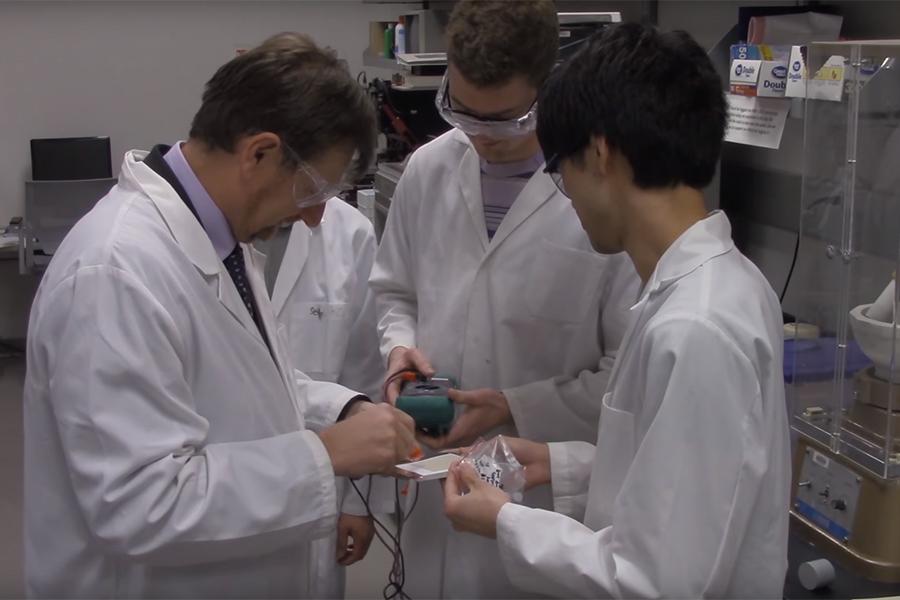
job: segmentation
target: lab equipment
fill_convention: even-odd
[[[449,391],[457,386],[452,378],[436,375],[427,379],[420,377],[405,382],[396,401],[397,408],[413,417],[417,428],[439,435],[449,430],[455,416],[455,406],[449,396]]]
[[[900,121],[895,110],[900,100],[900,72],[895,63],[900,54],[900,41],[816,43],[809,46],[809,71],[816,74],[826,63],[842,65],[834,75],[844,80],[840,102],[811,97],[806,101],[799,281],[794,280],[799,291],[789,309],[798,320],[818,327],[822,334],[818,339],[786,341],[785,362],[797,442],[795,446],[792,493],[792,517],[798,530],[829,557],[872,580],[900,583],[900,402],[900,326],[895,317],[898,299],[892,280],[900,260],[900,229],[884,225],[900,218],[897,163],[900,159]]]
[[[881,294],[869,308],[866,312],[866,317],[882,322],[892,322],[895,316],[894,314],[895,280],[893,279],[885,288]]]
[[[379,166],[387,162],[400,162],[421,145],[433,139],[448,130],[449,126],[440,116],[434,104],[434,87],[427,89],[410,89],[399,86],[390,81],[375,79],[369,83],[369,93],[376,107],[379,120],[379,131],[385,136],[386,146],[378,155]],[[416,70],[429,70],[435,67],[416,67]],[[444,67],[439,67],[438,79]]]

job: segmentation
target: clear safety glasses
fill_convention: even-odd
[[[337,184],[330,183],[311,165],[300,158],[296,152],[282,140],[283,145],[297,165],[293,186],[293,195],[298,208],[307,208],[320,205],[341,192],[350,189],[351,185],[343,179]]]
[[[537,101],[535,101],[523,116],[513,119],[491,119],[452,109],[449,91],[449,81],[446,72],[435,99],[435,104],[439,113],[447,123],[471,136],[477,136],[481,135],[495,139],[504,138],[514,138],[528,134],[536,130],[537,120]]]

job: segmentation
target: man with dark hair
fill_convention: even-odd
[[[446,512],[458,529],[496,538],[508,577],[527,590],[559,597],[781,598],[786,569],[790,474],[789,440],[782,368],[782,321],[778,299],[760,272],[734,247],[727,218],[718,212],[707,215],[701,191],[713,177],[722,144],[726,112],[721,83],[703,49],[684,32],[663,33],[637,24],[624,24],[607,31],[552,75],[541,94],[538,136],[551,159],[547,168],[570,199],[595,249],[601,253],[628,252],[644,286],[604,397],[596,445],[578,441],[554,444],[512,439],[513,452],[527,468],[528,485],[552,483],[555,513],[513,505],[503,492],[484,483],[465,465],[454,467],[446,486]]]
[[[555,8],[550,0],[513,1],[461,1],[454,9],[447,28],[449,69],[435,101],[441,114],[455,128],[413,154],[397,187],[371,280],[378,313],[382,355],[387,359],[389,375],[410,367],[428,375],[436,371],[456,377],[460,388],[450,397],[465,408],[447,435],[421,439],[434,449],[462,445],[503,430],[541,441],[595,440],[602,393],[638,287],[636,273],[625,255],[602,257],[594,253],[567,200],[543,170],[544,158],[534,131],[540,110],[536,94],[556,62],[559,31]],[[442,514],[442,495],[437,483],[420,485],[418,504],[403,532],[408,592],[414,597],[521,597],[504,575],[496,549],[491,542],[451,531]],[[547,488],[528,494],[527,505],[551,507]],[[389,401],[397,397],[398,385],[388,391]]]
[[[375,406],[365,397],[336,384],[314,382],[291,368],[262,280],[260,258],[247,244],[288,220],[315,223],[347,172],[363,170],[372,155],[375,117],[366,96],[335,56],[299,34],[282,34],[227,63],[209,81],[187,142],[126,153],[118,183],[71,231],[48,266],[33,306],[28,333],[28,369],[25,387],[25,557],[27,588],[31,597],[308,597],[311,593],[311,542],[336,533],[335,477],[390,471],[414,446],[412,421],[388,405]],[[353,528],[363,544],[369,523],[356,521]]]

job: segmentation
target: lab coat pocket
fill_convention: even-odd
[[[591,253],[555,244],[543,238],[539,243],[539,250],[531,267],[526,288],[526,302],[533,317],[565,323],[579,323],[584,321],[600,290],[603,273],[604,257]]]
[[[346,303],[321,303],[298,303],[295,307],[288,328],[289,346],[291,350],[291,359],[295,367],[313,379],[324,381],[337,381],[346,352],[351,322],[350,305]]]
[[[595,530],[612,524],[613,506],[627,476],[635,451],[635,419],[632,413],[615,407],[613,392],[607,392],[603,399],[598,437],[596,458],[592,474],[591,496],[586,515],[586,523]]]

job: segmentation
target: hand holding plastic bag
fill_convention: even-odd
[[[514,503],[522,503],[526,482],[525,467],[517,460],[505,439],[501,434],[487,441],[481,440],[477,441],[463,457],[462,462],[467,463],[473,467],[484,481],[498,488],[508,494]]]

